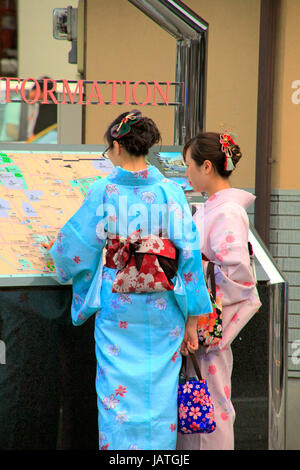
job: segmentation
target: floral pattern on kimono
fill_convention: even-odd
[[[178,436],[177,449],[182,450],[232,450],[234,446],[234,433],[233,426],[235,418],[235,411],[231,401],[231,390],[232,358],[231,343],[241,330],[258,310],[261,304],[256,289],[256,280],[251,265],[248,249],[249,222],[246,210],[254,201],[255,197],[251,194],[240,189],[231,188],[219,191],[210,197],[204,204],[204,211],[198,210],[194,216],[195,222],[201,235],[201,251],[215,266],[217,297],[221,299],[223,307],[223,337],[220,343],[206,347],[200,347],[196,355],[202,375],[207,381],[215,409],[216,429],[211,435]],[[205,273],[208,261],[203,261]],[[193,366],[189,365],[188,372],[192,371]]]
[[[207,349],[209,351],[215,348],[221,349],[229,345],[255,313],[259,310],[261,304],[258,295],[256,287],[256,279],[251,264],[248,247],[249,225],[248,217],[245,209],[254,201],[255,197],[248,192],[234,188],[230,188],[216,193],[204,204],[204,215],[202,219],[200,211],[193,216],[197,226],[204,224],[201,252],[214,263],[217,295],[221,300],[223,307],[223,338],[218,346],[212,346]],[[203,260],[205,274],[208,262]]]
[[[187,317],[191,315],[200,315],[210,312],[212,308],[203,276],[199,235],[193,220],[183,190],[167,179],[153,166],[139,172],[132,172],[116,167],[109,176],[94,183],[83,205],[61,230],[50,252],[55,262],[60,281],[65,282],[72,279],[73,285],[72,321],[74,325],[82,325],[91,315],[95,315],[95,336],[97,365],[96,380],[99,432],[99,448],[105,450],[135,449],[156,450],[175,450],[176,444],[178,375],[181,365],[180,345],[183,339]],[[171,240],[179,252],[178,269],[173,279],[174,289],[162,292],[140,293],[120,293],[111,291],[117,271],[103,264],[103,255],[108,233],[127,238],[136,230],[143,230],[143,236],[162,233]],[[172,208],[182,213],[182,218],[175,217]]]

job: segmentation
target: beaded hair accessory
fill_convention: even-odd
[[[123,118],[120,123],[112,127],[111,132],[111,136],[116,139],[118,139],[129,133],[131,130],[131,126],[135,124],[141,120],[142,119],[142,115],[140,111],[136,110],[133,110]]]
[[[227,171],[231,171],[235,169],[235,166],[232,160],[232,154],[231,147],[237,144],[235,144],[235,143],[229,134],[220,134],[220,139],[221,149],[225,156],[224,170]]]

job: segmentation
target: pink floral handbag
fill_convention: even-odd
[[[189,377],[186,376],[186,357],[182,355],[182,365],[179,377],[178,394],[178,431],[182,434],[207,433],[212,433],[216,428],[216,424],[214,416],[214,408],[208,388],[206,380],[202,378],[198,364],[194,354],[188,354],[191,359],[197,376]]]

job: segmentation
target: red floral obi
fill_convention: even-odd
[[[178,266],[178,261],[177,250],[171,241],[168,239],[153,235],[149,235],[142,238],[140,236],[140,229],[131,235],[127,239],[117,236],[113,236],[113,238],[108,238],[107,244],[106,261],[105,266],[118,270],[117,274],[112,287],[112,292],[119,293],[132,293],[159,292],[167,290],[173,290],[174,286],[171,279],[175,276]]]

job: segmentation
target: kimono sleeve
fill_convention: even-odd
[[[51,249],[50,253],[56,265],[58,279],[61,283],[65,283],[71,280],[73,281],[73,299],[71,312],[74,325],[82,324],[90,315],[100,308],[100,298],[87,300],[90,296],[90,291],[95,291],[93,283],[101,284],[102,266],[102,258],[103,250],[106,240],[102,217],[97,216],[97,199],[94,195],[90,195],[84,202],[80,208],[65,225],[58,234],[56,240]]]
[[[176,201],[171,204],[169,212],[169,236],[179,252],[179,261],[174,292],[176,299],[185,315],[190,316],[195,316],[209,313],[213,311],[204,277],[202,265],[202,260],[200,248],[200,237],[192,216],[191,212],[183,191],[180,187],[177,194]]]
[[[211,231],[209,235],[209,240],[210,250],[213,254],[213,259],[209,258],[215,263],[215,271],[216,283],[221,299],[223,306],[234,304],[246,300],[252,293],[256,283],[250,264],[250,260],[248,248],[248,236],[249,226],[248,217],[245,210],[240,206],[231,204],[217,214],[216,218],[214,219]],[[203,266],[206,273],[207,263],[206,260]]]

